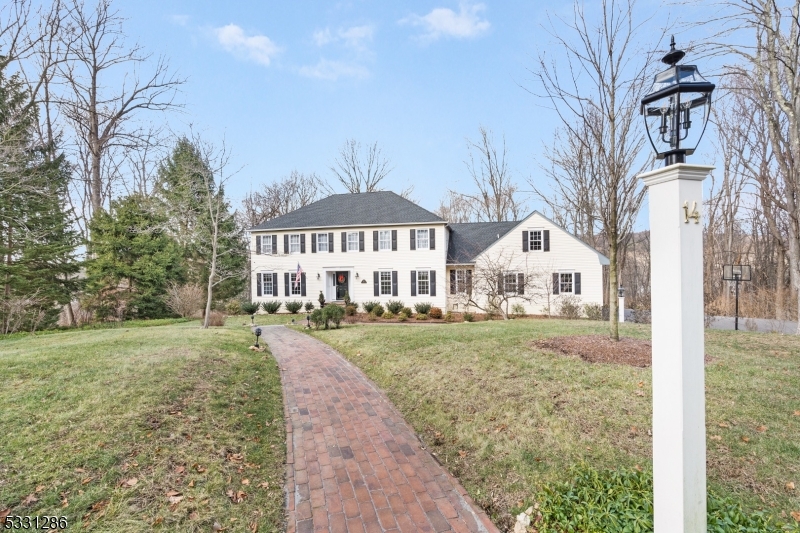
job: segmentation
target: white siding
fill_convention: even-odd
[[[273,255],[252,254],[251,268],[252,290],[251,295],[252,301],[278,300],[282,301],[295,300],[312,301],[317,305],[319,294],[322,290],[328,302],[333,301],[332,273],[339,271],[349,272],[349,294],[352,300],[360,304],[369,300],[385,303],[391,300],[400,300],[410,307],[419,302],[429,302],[434,306],[446,308],[446,260],[447,250],[446,229],[444,223],[428,223],[428,224],[322,228],[314,229],[270,231],[253,231],[251,237],[251,250],[256,251],[255,239],[257,235],[277,235],[278,253]],[[436,296],[424,295],[411,297],[411,272],[421,269],[436,270]],[[374,296],[373,272],[382,270],[398,271],[398,296]],[[306,274],[307,290],[305,297],[286,296],[284,290],[284,273],[296,272],[298,262]],[[410,250],[410,230],[412,229],[435,228],[435,250]],[[278,296],[257,296],[256,273],[275,271],[278,275]],[[373,230],[397,230],[397,251],[373,251]],[[343,231],[364,231],[364,252],[341,252],[341,235]],[[311,253],[311,233],[333,233],[333,252]],[[305,233],[305,253],[284,255],[284,235]]]

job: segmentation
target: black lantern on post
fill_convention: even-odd
[[[262,329],[260,327],[256,327],[254,331],[256,338],[255,348],[260,348],[259,343],[259,337],[260,337],[262,333]]]
[[[711,95],[716,86],[700,75],[696,66],[676,64],[686,55],[683,51],[675,49],[674,36],[671,41],[671,50],[661,60],[671,67],[656,75],[652,89],[641,101],[641,113],[644,117],[647,133],[658,159],[665,159],[665,166],[686,162],[686,156],[693,154],[705,130],[710,115]]]

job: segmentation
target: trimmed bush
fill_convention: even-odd
[[[398,320],[402,322],[404,322],[408,320],[409,316],[403,312],[400,312],[397,316]]]
[[[384,307],[379,303],[376,303],[376,304],[369,313],[374,315],[377,317],[382,317],[385,311]]]
[[[376,301],[367,301],[362,304],[362,307],[366,313],[371,313],[374,307],[380,304]]]
[[[285,309],[292,314],[297,314],[303,306],[303,301],[287,301],[284,305]]]
[[[407,307],[403,307],[400,312],[407,315],[409,317],[413,316],[413,312],[411,308]]]
[[[589,320],[594,320],[598,321],[602,320],[603,316],[603,310],[601,304],[585,304],[583,307],[583,311],[586,316]]]
[[[416,320],[428,320],[428,315],[424,313],[417,313],[416,318]]]
[[[304,308],[307,313],[309,313],[314,310],[314,306],[313,302],[309,301],[305,303]]]
[[[343,296],[343,301],[345,305],[345,307],[349,306],[351,302],[351,298],[349,294],[350,293],[346,291],[344,297]]]
[[[525,306],[522,304],[517,303],[512,305],[512,312],[515,316],[520,317],[525,315]]]
[[[435,319],[441,319],[443,315],[442,309],[437,307],[431,307],[431,308],[428,314],[430,318]]]
[[[414,306],[415,311],[420,314],[427,314],[431,311],[432,304],[428,302],[419,302],[421,303],[416,303]]]
[[[345,307],[345,315],[348,316],[355,316],[357,312],[357,308],[356,306],[352,304]]]
[[[444,320],[447,322],[452,322],[454,321],[454,317],[451,311],[448,310],[445,314],[444,316]]]
[[[247,315],[252,315],[258,312],[259,308],[260,308],[260,304],[255,302],[242,302],[240,306],[242,312]]]
[[[327,322],[324,311],[323,309],[316,309],[310,314],[310,319],[315,328],[318,329],[324,326],[327,330]]]
[[[323,313],[327,321],[333,323],[334,327],[338,329],[345,315],[345,310],[343,307],[336,305],[329,305],[324,308]]]
[[[325,298],[321,290],[318,298],[319,306],[320,309],[324,308],[326,303]]]
[[[270,314],[276,314],[282,305],[282,302],[278,301],[266,301],[261,304],[264,311]]]
[[[562,317],[568,319],[577,319],[581,317],[582,313],[582,307],[580,303],[580,298],[571,295],[569,296],[562,297],[557,306],[558,314]]]
[[[393,319],[395,316],[395,314],[388,310],[382,314],[382,318],[387,319]]]
[[[398,300],[389,300],[386,305],[387,310],[395,314],[399,314],[403,310],[404,306],[403,302]]]
[[[463,318],[465,322],[473,322],[475,317],[474,316],[472,313],[465,312],[464,314],[463,312]]]

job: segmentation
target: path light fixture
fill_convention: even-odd
[[[666,166],[686,162],[686,156],[693,154],[705,130],[710,115],[711,103],[711,95],[715,88],[715,84],[708,82],[699,72],[695,65],[680,65],[676,64],[686,55],[682,50],[676,50],[674,37],[672,37],[670,50],[661,60],[669,66],[667,70],[656,74],[652,89],[641,101],[641,113],[644,117],[647,134],[658,159],[664,159]]]
[[[256,327],[254,333],[256,337],[255,347],[258,348],[260,348],[259,343],[259,337],[260,337],[262,333],[262,329],[260,327]]]
[[[255,314],[251,314],[251,326],[255,325],[254,324],[254,320]]]
[[[307,314],[306,318],[307,322],[307,328],[310,329],[310,314]]]
[[[623,286],[619,286],[618,289],[618,297],[620,298],[624,298],[625,296],[625,290]]]

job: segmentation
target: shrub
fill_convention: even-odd
[[[581,317],[582,311],[580,303],[580,299],[571,295],[562,297],[558,304],[558,313],[561,317],[569,319],[577,319]]]
[[[362,307],[366,313],[371,313],[374,307],[380,304],[376,301],[367,301],[362,304]]]
[[[475,317],[474,316],[472,313],[465,312],[464,314],[463,312],[463,318],[465,322],[473,322]]]
[[[515,316],[520,317],[525,315],[526,314],[524,305],[519,303],[517,303],[512,305],[512,312]]]
[[[417,313],[416,318],[416,320],[428,320],[428,315],[424,313]]]
[[[210,311],[209,316],[208,325],[216,327],[224,326],[225,322],[225,315],[217,311]]]
[[[337,330],[340,326],[341,322],[345,315],[345,310],[343,307],[336,305],[329,305],[324,308],[323,313],[327,321],[331,321]]]
[[[402,322],[404,322],[408,320],[409,316],[403,312],[400,312],[397,316],[398,320]]]
[[[570,468],[570,481],[544,487],[535,497],[542,517],[537,526],[541,533],[568,531],[600,531],[613,533],[626,531],[653,531],[653,495],[652,472],[632,470],[598,470],[585,464]],[[707,531],[718,533],[756,532],[779,533],[786,524],[782,524],[761,512],[746,513],[739,504],[729,498],[721,498],[709,490],[707,498]]]
[[[314,306],[313,302],[309,301],[305,303],[304,308],[307,313],[309,313],[314,310]]]
[[[369,313],[373,314],[377,317],[381,317],[384,314],[385,310],[383,306],[379,303],[376,303],[376,304]]]
[[[387,310],[395,314],[399,314],[403,310],[404,306],[403,302],[398,300],[389,300],[386,305]]]
[[[264,311],[269,314],[273,314],[277,313],[280,308],[282,304],[280,301],[266,301],[261,304]]]
[[[377,320],[377,317],[375,313],[368,313],[367,316],[367,320],[371,322],[373,322]]]
[[[325,298],[322,292],[321,290],[318,299],[320,309],[324,308],[325,306]]]
[[[409,317],[411,317],[413,313],[412,309],[408,307],[403,307],[400,312],[405,314]]]
[[[415,303],[414,308],[417,313],[425,314],[429,313],[432,306],[432,304],[428,302]]]
[[[449,310],[445,313],[444,318],[444,320],[447,322],[452,322],[454,321],[454,317],[451,311]]]
[[[583,311],[586,316],[589,320],[594,320],[599,321],[603,319],[602,306],[599,304],[585,304],[583,307]]]
[[[430,318],[435,319],[441,319],[443,315],[442,309],[437,307],[431,307],[431,308],[428,314],[429,314]]]
[[[258,312],[259,308],[260,308],[260,304],[256,302],[242,302],[240,306],[242,312],[247,315],[252,315]]]
[[[241,303],[234,299],[229,299],[224,305],[224,309],[226,314],[230,316],[239,314],[241,310]]]
[[[303,307],[303,302],[299,301],[287,301],[284,305],[285,309],[292,314],[297,314],[299,310]]]
[[[350,293],[346,291],[344,296],[343,299],[345,306],[345,307],[349,306],[351,302],[351,298],[349,294]]]
[[[166,294],[164,298],[168,308],[176,314],[184,318],[190,317],[199,310],[204,307],[205,299],[203,288],[199,284],[193,283],[189,283],[182,285],[171,283],[167,288]],[[239,312],[237,307],[233,314]]]
[[[327,319],[325,315],[324,309],[316,309],[310,314],[310,319],[315,328],[318,329],[323,326],[327,329]]]
[[[356,312],[357,312],[357,308],[356,306],[351,304],[345,307],[345,315],[348,316],[355,316]]]
[[[387,319],[393,319],[395,316],[395,314],[388,310],[387,310],[382,314],[382,318]]]

